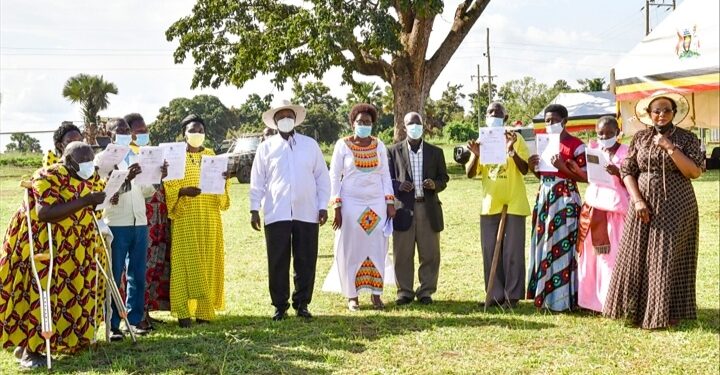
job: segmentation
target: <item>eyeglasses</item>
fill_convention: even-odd
[[[656,115],[669,114],[675,112],[671,109],[669,108],[666,108],[662,109],[655,109],[650,112],[654,114]]]

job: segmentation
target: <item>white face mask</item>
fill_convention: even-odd
[[[205,134],[203,133],[190,133],[186,132],[185,135],[187,139],[187,143],[191,146],[195,148],[202,146],[204,142],[205,138]]]
[[[288,133],[293,130],[293,129],[295,125],[295,120],[291,118],[287,117],[276,122],[278,130],[284,133]]]
[[[76,163],[78,164],[78,168],[76,171],[77,174],[81,179],[86,180],[90,179],[94,174],[95,172],[95,167],[93,161],[88,161],[90,162]]]
[[[490,116],[486,116],[486,125],[489,127],[502,127],[504,124],[504,119]]]
[[[617,136],[613,136],[613,137],[606,139],[597,139],[597,143],[604,149],[608,149],[614,146],[617,142]]]
[[[563,125],[562,122],[558,122],[550,125],[546,125],[546,132],[549,134],[558,134],[562,133],[563,129]]]

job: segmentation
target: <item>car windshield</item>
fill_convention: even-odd
[[[245,138],[238,138],[235,145],[234,152],[252,151],[256,150],[259,144],[260,140],[258,137],[247,137]]]

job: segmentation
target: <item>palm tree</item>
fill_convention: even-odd
[[[95,122],[99,111],[106,109],[109,105],[108,95],[113,94],[117,95],[118,91],[117,86],[113,83],[104,80],[102,76],[96,76],[85,74],[79,74],[68,79],[63,88],[62,96],[74,103],[79,103],[81,106],[81,112],[84,118],[85,123],[88,124]]]
[[[588,79],[580,79],[576,81],[581,85],[580,92],[588,92],[601,91],[605,90],[605,78],[590,78]]]
[[[379,105],[381,100],[382,92],[380,88],[376,84],[372,82],[359,82],[352,86],[351,93],[350,91],[347,95],[346,101],[351,105],[359,103],[370,103],[374,105]]]

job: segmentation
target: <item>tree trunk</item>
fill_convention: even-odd
[[[394,143],[398,143],[406,138],[405,126],[403,120],[405,115],[409,112],[418,112],[424,117],[424,108],[428,93],[424,92],[422,82],[417,84],[411,79],[412,75],[405,75],[395,75],[391,82],[394,95],[394,135],[393,139]]]

